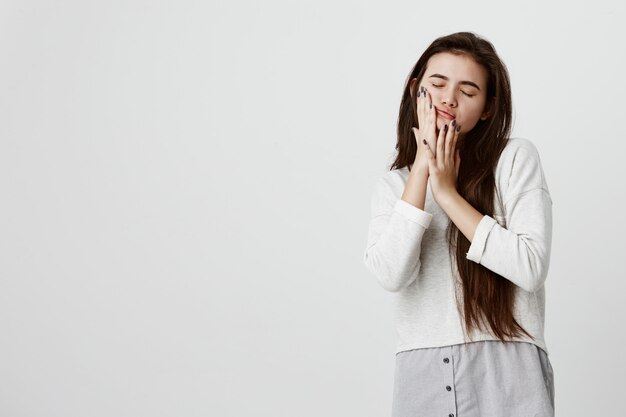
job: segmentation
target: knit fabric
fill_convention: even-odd
[[[449,218],[434,199],[428,181],[424,211],[401,199],[409,172],[407,167],[388,171],[375,182],[371,199],[371,211],[366,248],[363,259],[366,267],[384,289],[392,293],[396,328],[398,339],[396,353],[417,348],[438,347],[483,340],[499,340],[490,332],[476,329],[466,336],[462,322],[462,313],[456,305],[462,306],[462,294],[459,274],[445,235]],[[524,335],[507,340],[533,343],[548,353],[544,335],[545,311],[545,284],[549,267],[552,232],[552,202],[538,152],[531,140],[523,138],[510,138],[498,161],[495,173],[496,188],[493,215],[484,215],[477,227],[466,256],[469,261],[478,263],[515,284],[514,316],[520,325],[536,339]]]

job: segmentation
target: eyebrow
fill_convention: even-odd
[[[474,82],[465,80],[466,81],[461,81],[460,84],[465,85],[473,86],[474,87],[480,91],[480,90],[479,86],[475,83]],[[445,80],[448,81],[449,79],[448,77],[440,74],[435,73],[435,74],[430,75],[429,78],[435,77],[436,78],[440,78]]]

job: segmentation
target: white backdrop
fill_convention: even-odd
[[[514,100],[514,135],[530,138],[539,150],[553,200],[554,229],[551,266],[546,285],[546,338],[555,375],[557,416],[615,415],[623,409],[626,269],[624,265],[625,147],[624,142],[625,5],[621,2],[525,2],[504,7],[502,2],[463,2],[263,1],[0,1],[0,417],[149,416],[386,416],[390,414],[395,343],[390,294],[381,289],[363,265],[372,185],[393,159],[397,113],[403,84],[414,62],[436,37],[465,29],[490,39],[510,71]]]

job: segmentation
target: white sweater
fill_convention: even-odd
[[[398,340],[396,353],[416,348],[437,347],[482,340],[499,340],[490,333],[476,330],[467,339],[462,325],[463,315],[457,308],[454,285],[462,307],[462,293],[456,263],[450,257],[445,232],[449,218],[434,200],[428,183],[424,211],[400,199],[409,173],[408,168],[389,170],[375,183],[371,203],[371,214],[364,263],[383,288],[393,293],[394,311]],[[533,340],[524,335],[511,341],[530,341],[548,353],[544,337],[545,307],[545,282],[549,267],[552,232],[552,202],[537,149],[530,140],[523,138],[510,138],[499,159],[495,173],[496,186],[495,201],[496,211],[493,216],[484,215],[477,227],[466,258],[496,272],[516,285],[514,315],[519,324],[537,339]]]

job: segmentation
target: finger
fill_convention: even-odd
[[[414,121],[415,126],[419,129],[421,128],[424,132],[425,118],[423,115],[420,104],[423,101],[420,97],[420,88],[419,84],[416,78],[412,85],[409,89],[411,100],[411,108],[415,122]]]
[[[437,162],[435,153],[433,153],[427,143],[426,145],[423,145],[427,148],[426,150],[427,160],[428,166],[429,176],[434,174],[435,175],[439,172],[437,166]]]
[[[451,147],[451,152],[453,152],[457,150],[457,144],[460,130],[460,126],[456,126],[456,122],[455,120],[453,121],[455,125],[453,128],[452,126],[453,136]]]
[[[421,93],[421,88],[419,84],[416,79],[414,87],[416,92],[415,96],[416,108],[418,120],[418,126],[423,132],[426,122],[423,112],[423,104],[422,106],[423,98],[423,93]]]
[[[431,96],[425,88],[424,93],[426,95],[425,104],[424,102],[425,109],[428,113],[429,121],[428,134],[428,138],[431,142],[430,143],[434,152],[435,157],[437,156],[436,143],[436,136],[437,138],[436,128],[437,116],[435,107],[432,105]]]
[[[447,124],[443,124],[445,125],[440,129],[438,139],[437,137],[436,152],[436,157],[438,165],[442,167],[445,162],[445,157],[446,155],[445,150],[446,136],[448,129]]]
[[[416,79],[414,83],[411,91],[412,99],[413,99],[412,103],[412,107],[414,114],[415,124],[418,130],[424,131],[425,122],[421,107],[422,97],[421,99],[420,87]]]
[[[455,131],[454,127],[446,125],[446,129],[447,129],[445,137],[444,152],[444,160],[446,164],[453,165],[454,161],[453,160],[453,154],[454,149],[453,144],[453,139],[455,135]]]
[[[454,119],[450,125],[446,143],[446,160],[449,161],[451,166],[454,166],[454,153],[456,150],[456,142],[459,136],[459,132],[456,129],[456,119]]]
[[[425,99],[422,86],[419,86],[418,93],[418,99],[417,103],[419,122],[419,127],[423,133],[426,133],[429,122],[427,112],[424,111],[424,101]],[[417,82],[416,85],[417,88]]]
[[[431,150],[431,149],[428,143],[425,139],[422,139],[422,145],[426,153],[427,160],[431,161],[433,161],[435,160],[435,156]]]

